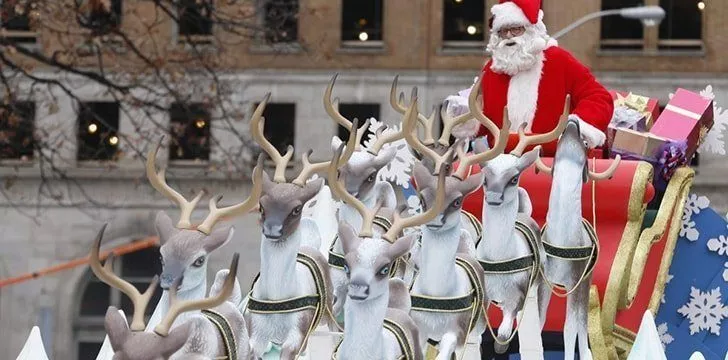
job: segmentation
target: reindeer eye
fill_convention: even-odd
[[[261,216],[265,216],[265,211],[262,205],[260,205],[259,208],[259,212]]]
[[[451,206],[454,208],[459,208],[462,204],[462,198],[458,198],[452,202]]]
[[[350,272],[350,270],[348,264],[345,263],[343,266],[343,268],[344,272],[348,275]]]
[[[519,181],[519,176],[515,176],[515,177],[511,179],[510,184],[513,185],[517,185]]]
[[[378,275],[385,276],[389,274],[389,264],[383,267],[378,271]]]
[[[374,173],[370,175],[369,176],[366,180],[366,181],[370,183],[375,181],[376,177],[376,173]]]
[[[302,206],[300,205],[294,208],[291,213],[294,216],[296,216],[300,215],[302,210]]]
[[[194,261],[192,265],[193,267],[197,267],[198,268],[204,265],[205,260],[204,256],[201,256]]]

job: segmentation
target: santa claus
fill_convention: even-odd
[[[548,35],[543,20],[543,12],[540,8],[541,0],[502,0],[491,9],[492,17],[490,21],[491,35],[486,49],[492,56],[482,70],[483,113],[500,126],[502,122],[503,110],[507,106],[512,131],[516,131],[521,124],[526,123],[526,131],[533,133],[547,133],[555,128],[562,113],[567,94],[571,95],[571,118],[578,119],[583,139],[590,148],[602,146],[605,140],[605,132],[613,114],[613,101],[611,95],[594,77],[589,70],[568,52],[557,46],[557,42]],[[447,112],[454,116],[468,112],[467,102],[468,89],[446,99]],[[474,119],[454,129],[453,134],[459,138],[471,138],[488,133]],[[547,155],[555,150],[555,144],[544,146],[543,152]],[[516,143],[509,141],[509,149]]]

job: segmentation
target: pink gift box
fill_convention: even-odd
[[[686,153],[686,157],[688,161],[692,158],[697,149],[701,144],[705,136],[714,125],[713,101],[698,94],[684,89],[679,88],[650,130],[651,133],[660,137],[666,138],[677,141],[686,141],[688,147]]]

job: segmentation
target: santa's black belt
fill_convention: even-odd
[[[229,323],[225,317],[215,311],[207,309],[200,312],[213,323],[218,330],[222,338],[225,349],[225,359],[230,360],[238,360],[236,340],[231,327]]]
[[[495,262],[491,262],[480,260],[478,260],[485,273],[497,273],[495,274],[514,273],[524,271],[531,269],[534,263],[534,257],[532,254],[523,257],[505,261]]]
[[[315,309],[319,302],[319,295],[310,295],[277,301],[259,300],[249,297],[247,309],[253,313],[285,313],[301,311],[307,309]]]
[[[457,312],[469,310],[471,309],[475,299],[475,293],[471,291],[471,293],[464,296],[452,298],[423,296],[419,295],[411,295],[411,309],[414,310],[428,312]]]

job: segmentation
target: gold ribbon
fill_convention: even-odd
[[[643,115],[646,119],[646,123],[648,127],[653,121],[652,117],[652,113],[648,110],[648,106],[650,98],[634,94],[630,92],[627,96],[623,96],[619,93],[615,93],[617,98],[614,102],[615,107],[624,107],[635,110]]]

